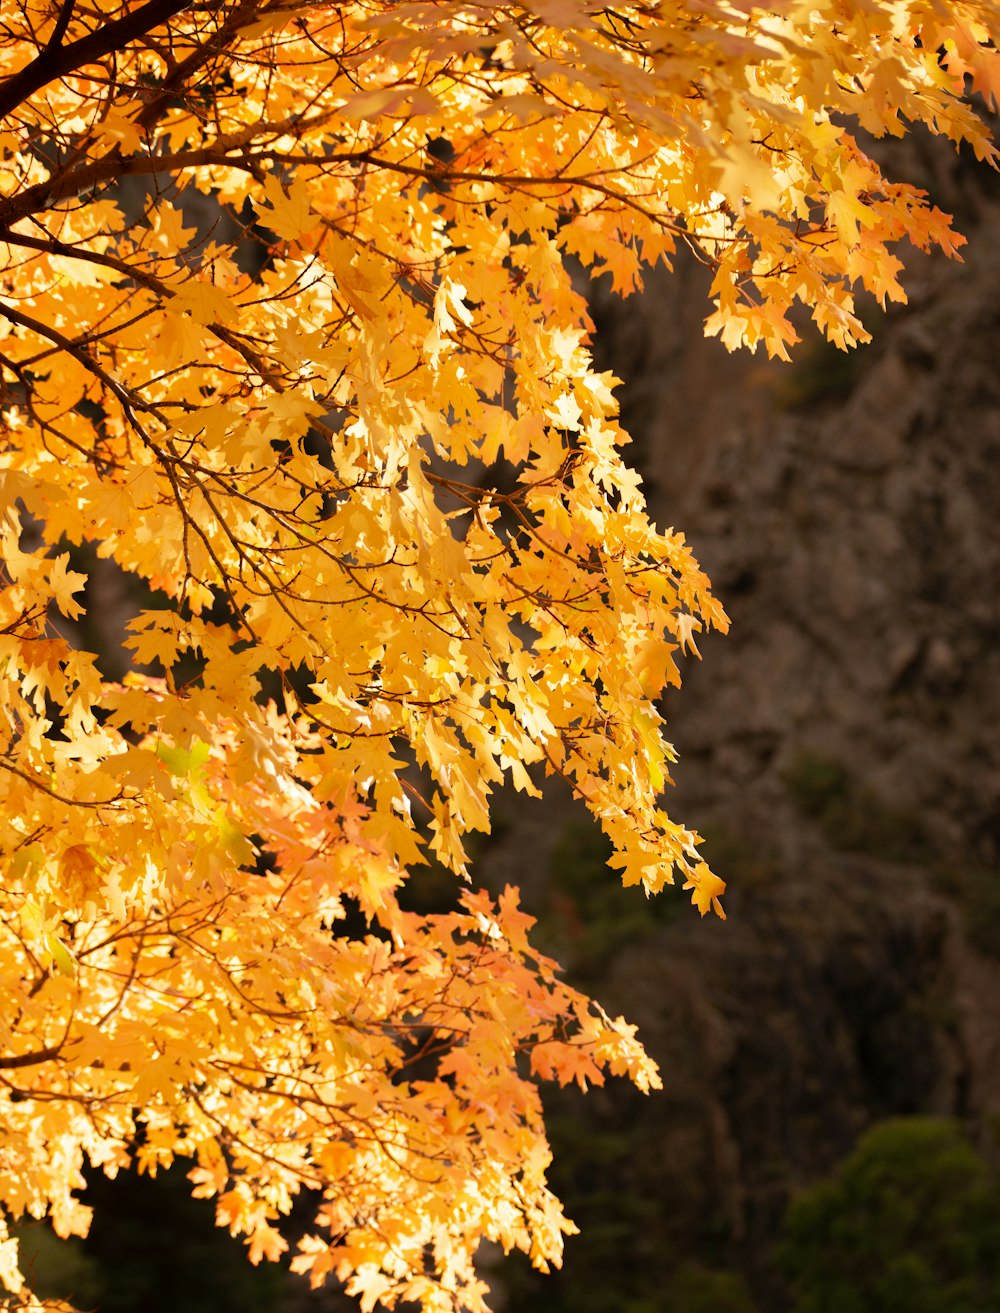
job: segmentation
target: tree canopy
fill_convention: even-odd
[[[648,1089],[660,1082],[632,1029],[568,986],[533,947],[513,889],[493,900],[468,881],[466,837],[489,828],[491,790],[505,781],[533,796],[545,774],[563,778],[605,829],[624,883],[656,893],[679,878],[700,912],[719,911],[723,883],[699,858],[697,833],[669,818],[661,801],[673,760],[658,700],[702,631],[728,622],[682,535],[651,523],[616,420],[615,379],[593,368],[583,270],[631,293],[646,266],[686,249],[713,271],[708,333],[786,358],[798,304],[842,347],[864,339],[853,296],[900,300],[898,242],[955,253],[962,240],[919,190],[885,177],[860,140],[923,125],[992,161],[995,147],[967,92],[996,103],[998,11],[987,3],[696,0],[615,6],[565,0],[518,5],[422,0],[303,6],[281,0],[0,0],[0,808],[0,1282],[30,1304],[4,1217],[49,1214],[60,1234],[85,1231],[89,1216],[75,1197],[85,1161],[112,1174],[134,1156],[150,1171],[187,1156],[195,1189],[260,1260],[286,1247],[276,1223],[303,1188],[320,1197],[315,1227],[291,1262],[318,1282],[334,1271],[363,1302],[481,1309],[484,1287],[472,1260],[483,1237],[557,1263],[569,1224],[546,1184],[547,1147],[536,1081],[597,1082],[609,1071]],[[73,638],[88,552],[114,561],[143,593],[127,639],[133,668],[118,682]],[[407,879],[428,857],[455,872],[456,909],[427,915],[406,901]]]

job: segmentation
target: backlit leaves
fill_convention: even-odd
[[[512,890],[494,902],[468,885],[467,835],[489,830],[491,793],[506,781],[533,796],[547,774],[566,780],[607,832],[623,882],[655,894],[678,879],[700,913],[721,912],[722,880],[700,861],[697,837],[662,807],[673,761],[658,700],[702,632],[728,623],[682,535],[650,524],[637,477],[624,463],[613,380],[594,371],[579,266],[629,293],[647,265],[688,247],[714,272],[707,332],[785,357],[798,304],[841,346],[863,339],[854,293],[901,300],[896,242],[956,252],[961,240],[920,192],[885,177],[851,132],[897,135],[917,121],[992,160],[995,148],[963,90],[997,100],[996,13],[992,5],[781,0],[765,8],[723,0],[603,8],[576,0],[493,6],[426,0],[338,5],[103,3],[96,8],[0,0],[0,405],[0,998],[0,1281],[21,1287],[5,1216],[50,1214],[61,1235],[85,1230],[90,1218],[75,1198],[85,1160],[112,1173],[134,1153],[150,1172],[180,1156],[255,1261],[281,1253],[279,1221],[305,1186],[323,1202],[292,1264],[318,1282],[334,1272],[366,1307],[416,1299],[428,1309],[484,1307],[473,1255],[483,1237],[552,1265],[571,1226],[545,1184],[548,1153],[535,1078],[596,1084],[610,1071],[651,1089],[659,1080],[630,1028],[569,988],[533,947]],[[125,645],[135,669],[114,684],[72,637],[94,553],[116,561],[137,598]],[[401,892],[429,857],[454,871],[460,896],[453,911],[418,915]]]

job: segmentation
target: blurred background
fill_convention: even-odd
[[[775,365],[703,339],[708,275],[691,261],[652,275],[641,298],[619,304],[599,285],[592,292],[598,364],[621,377],[622,418],[658,524],[683,529],[734,622],[729,638],[710,636],[663,707],[680,756],[670,812],[706,837],[705,856],[729,885],[726,922],[699,918],[679,889],[651,901],[618,887],[602,837],[564,795],[501,798],[495,831],[478,856],[478,876],[489,885],[519,884],[542,946],[613,1013],[629,1017],[662,1067],[665,1091],[646,1098],[618,1082],[588,1093],[553,1090],[546,1096],[555,1155],[552,1182],[583,1233],[569,1240],[562,1272],[542,1277],[517,1258],[483,1255],[499,1311],[525,1313],[995,1313],[1000,1307],[1000,260],[1000,186],[989,172],[920,138],[892,146],[891,172],[923,185],[969,238],[964,264],[908,252],[908,306],[865,311],[875,343],[846,356],[824,345],[806,326],[793,365]],[[89,1185],[96,1221],[87,1241],[59,1243],[40,1225],[22,1229],[42,1291],[111,1313],[302,1313],[351,1307],[335,1290],[311,1293],[280,1268],[250,1269],[238,1244],[212,1228],[212,1204],[189,1200],[183,1168],[153,1181],[126,1176]],[[99,564],[80,641],[108,653],[106,672],[115,677],[116,621],[131,610],[122,580]],[[431,906],[439,895],[432,872],[418,895]]]

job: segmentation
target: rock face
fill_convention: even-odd
[[[666,712],[680,757],[672,812],[706,836],[706,855],[730,886],[726,925],[685,914],[642,931],[586,981],[606,1005],[636,1021],[664,1071],[666,1092],[647,1101],[602,1091],[568,1114],[597,1149],[627,1121],[633,1134],[597,1166],[567,1168],[563,1188],[586,1202],[603,1172],[603,1194],[642,1199],[648,1237],[571,1242],[564,1285],[594,1286],[607,1260],[663,1277],[686,1254],[742,1270],[763,1307],[782,1305],[769,1254],[791,1191],[828,1171],[869,1124],[889,1116],[921,1113],[960,1117],[986,1142],[1000,1112],[1000,359],[1000,205],[950,174],[971,240],[964,265],[914,256],[910,304],[879,322],[876,343],[845,363],[815,344],[790,368],[732,356],[699,335],[706,291],[695,267],[651,278],[639,308],[597,300],[602,365],[625,379],[623,410],[657,521],[684,529],[734,621],[729,638],[709,638]],[[509,830],[486,858],[497,879],[512,876],[527,852],[543,854],[564,821],[553,811],[511,814]],[[542,934],[569,914],[542,880],[530,880],[528,902],[544,907]],[[584,1309],[642,1308],[644,1295],[611,1284]],[[587,1161],[586,1143],[569,1150],[576,1164]]]
[[[900,812],[909,812],[931,845],[995,866],[1000,838],[1000,744],[988,714],[1000,691],[1000,531],[1000,373],[997,369],[999,261],[991,239],[1000,215],[980,227],[967,266],[935,271],[940,285],[883,326],[878,349],[843,397],[806,416],[766,413],[717,430],[701,447],[698,462],[677,501],[677,513],[734,616],[733,641],[710,645],[704,668],[692,672],[675,720],[681,752],[698,762],[681,772],[681,787],[699,798],[738,783],[761,823],[782,794],[781,777],[804,751],[839,761]],[[792,827],[781,825],[779,842],[794,842]],[[668,453],[650,449],[650,461],[660,467]]]

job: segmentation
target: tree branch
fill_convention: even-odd
[[[293,129],[303,133],[327,120],[331,115],[323,115],[308,119],[293,115],[281,121],[256,123],[240,132],[227,134],[200,148],[167,154],[137,153],[124,158],[114,153],[59,172],[0,202],[0,229],[5,229],[28,215],[54,206],[98,185],[126,176],[171,175],[182,170],[210,164],[249,169],[257,156],[230,158],[227,152],[245,150],[264,134],[279,136]],[[308,160],[321,165],[366,158],[363,154],[352,152]]]
[[[68,338],[53,327],[33,318],[6,305],[0,303],[0,314],[10,322],[25,328],[53,344],[76,359],[91,373],[124,405],[158,414],[153,406],[124,386],[104,369],[86,349],[86,338],[76,340]]]
[[[76,0],[64,0],[54,28],[43,54],[43,56],[53,53],[61,46],[75,5]]]
[[[18,73],[7,79],[0,88],[0,119],[6,117],[26,99],[50,81],[68,74],[83,66],[99,60],[164,23],[190,5],[191,0],[151,0],[133,13],[107,23],[67,46],[61,43],[73,8],[71,0],[66,0],[49,43],[35,59]]]
[[[144,106],[134,120],[136,128],[147,132],[156,124],[164,110],[172,104],[180,89],[188,88],[192,79],[208,60],[221,54],[237,37],[240,29],[253,15],[259,17],[271,12],[273,6],[259,4],[257,0],[239,0],[220,27],[200,46],[191,51],[189,55],[173,68],[157,87],[156,97]]]
[[[0,1069],[5,1070],[19,1069],[49,1061],[59,1056],[65,1044],[61,1043],[29,1053],[8,1057],[0,1057]]]

